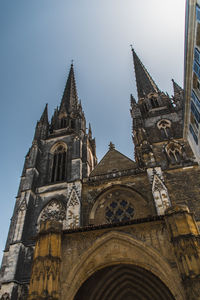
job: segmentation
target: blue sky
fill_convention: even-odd
[[[131,93],[137,96],[130,44],[134,46],[137,53],[161,90],[166,91],[171,95],[172,91],[171,77],[181,85],[183,84],[184,23],[185,0],[100,0],[20,0],[16,1],[8,0],[0,0],[0,35],[1,39],[0,56],[0,84],[1,116],[0,120],[2,145],[0,149],[1,166],[0,177],[1,187],[0,250],[3,250],[14,205],[25,156],[32,142],[36,122],[40,117],[46,103],[49,103],[49,117],[60,102],[72,59],[74,64],[78,93],[81,99],[86,118],[92,125],[93,134],[96,138],[98,160],[107,152],[109,141],[113,142],[118,150],[133,159],[133,146],[131,136],[131,120],[129,110],[129,98]]]

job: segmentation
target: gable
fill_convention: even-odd
[[[118,151],[114,149],[110,149],[103,158],[90,174],[90,177],[93,176],[101,175],[125,170],[132,169],[136,167],[136,163]]]

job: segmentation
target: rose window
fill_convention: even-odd
[[[113,201],[106,207],[105,214],[106,220],[110,223],[115,223],[123,221],[127,221],[133,218],[134,213],[134,209],[133,207],[128,201],[124,200],[119,200],[117,201]]]

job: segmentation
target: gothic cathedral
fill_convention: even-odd
[[[133,127],[133,138],[135,158],[132,160],[116,150],[114,144],[110,143],[108,152],[97,165],[95,138],[93,139],[91,125],[86,131],[86,122],[82,106],[77,94],[73,65],[72,63],[60,106],[55,110],[50,123],[48,119],[48,110],[46,106],[39,122],[37,122],[33,143],[26,156],[20,184],[2,262],[1,273],[0,300],[7,300],[141,300],[191,300],[200,299],[200,238],[198,226],[200,225],[200,188],[199,184],[200,170],[187,141],[183,137],[183,89],[173,80],[174,96],[170,97],[160,90],[132,48],[138,96],[137,102],[131,94],[131,115]]]

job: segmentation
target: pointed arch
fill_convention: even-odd
[[[163,119],[157,122],[157,127],[161,132],[161,136],[162,134],[163,138],[169,138],[171,134],[171,121],[167,119]]]
[[[170,140],[165,146],[164,149],[170,163],[174,164],[178,164],[183,160],[184,152],[183,146],[178,142],[174,140]]]
[[[57,182],[66,179],[67,171],[66,173],[67,153],[67,146],[64,142],[60,142],[55,144],[54,144],[50,151],[51,155],[52,153],[52,158],[51,177],[51,182]]]
[[[56,199],[52,199],[44,206],[39,215],[37,223],[38,230],[42,221],[50,220],[54,220],[58,221],[62,223],[65,219],[66,215],[66,209],[64,204],[60,201]]]
[[[62,284],[62,291],[63,295],[67,295],[66,300],[74,299],[77,292],[86,280],[98,271],[104,268],[121,264],[131,265],[133,266],[140,267],[150,272],[157,277],[169,288],[175,299],[180,300],[185,300],[182,287],[179,276],[176,275],[167,261],[160,253],[150,246],[128,234],[117,231],[112,231],[104,234],[100,237],[87,249],[84,252],[70,270],[68,273],[64,272],[64,277],[65,279]],[[67,289],[69,285],[71,289]]]
[[[25,218],[27,207],[26,199],[24,198],[21,203],[18,209],[17,219],[15,229],[14,236],[13,240],[16,241],[21,239],[23,228]]]
[[[104,190],[97,196],[93,206],[91,210],[89,220],[91,224],[95,225],[109,223],[117,223],[134,219],[146,217],[152,212],[147,204],[147,202],[143,196],[138,193],[138,192],[127,186],[121,185],[115,185]]]

